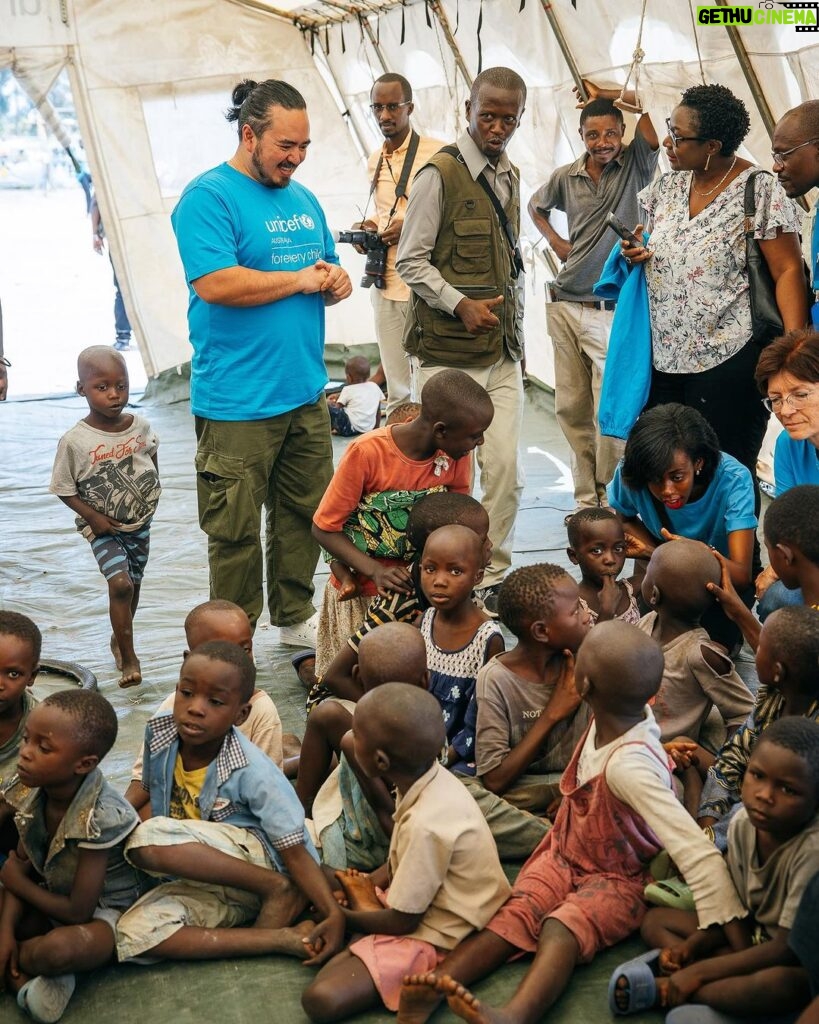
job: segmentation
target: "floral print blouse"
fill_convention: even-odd
[[[682,171],[667,172],[637,195],[646,213],[653,257],[645,263],[652,329],[653,367],[667,373],[698,373],[720,365],[743,348],[752,335],[744,234],[744,191],[752,167],[744,170],[694,218],[688,214],[692,172]],[[754,180],[755,209],[754,238],[765,240],[775,238],[780,227],[784,232],[798,232],[800,218],[796,208],[772,174],[758,174]]]

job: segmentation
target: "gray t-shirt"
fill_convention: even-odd
[[[798,834],[778,848],[762,866],[758,862],[756,832],[743,806],[735,815],[729,828],[727,860],[733,881],[740,898],[770,938],[774,928],[791,929],[801,897],[809,881],[819,870],[819,815],[815,816]]]
[[[624,147],[620,155],[605,168],[596,185],[586,170],[586,152],[574,162],[556,169],[550,178],[532,197],[533,203],[541,212],[555,209],[565,212],[568,222],[569,238],[572,248],[568,258],[555,280],[554,287],[558,297],[570,300],[587,301],[596,299],[592,288],[599,278],[607,256],[618,239],[606,225],[606,216],[611,211],[630,228],[638,223],[641,216],[636,194],[649,184],[657,167],[659,151],[652,150],[638,130],[631,144]]]
[[[518,745],[550,701],[555,686],[533,683],[512,672],[495,657],[478,671],[476,689],[478,709],[476,735],[476,774],[480,777],[498,766],[513,748]],[[562,772],[568,764],[574,750],[589,722],[588,704],[582,703],[573,715],[555,725],[548,737],[542,757],[527,767],[526,774],[545,774],[551,772]]]
[[[134,532],[149,522],[155,513],[161,489],[157,472],[152,457],[158,450],[158,438],[146,420],[134,413],[132,424],[125,430],[116,432],[100,431],[81,420],[59,440],[49,491],[64,498],[76,495],[91,508],[120,522],[123,532]],[[85,520],[76,516],[77,529],[90,540],[93,535]]]

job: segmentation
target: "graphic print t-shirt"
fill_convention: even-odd
[[[169,808],[169,817],[180,820],[185,819],[201,820],[201,812],[199,802],[200,793],[204,784],[208,766],[188,771],[184,769],[181,756],[177,755],[174,767],[173,782],[170,795]]]
[[[154,516],[161,490],[158,474],[152,458],[158,450],[158,438],[146,419],[134,413],[132,424],[125,430],[113,433],[96,429],[81,420],[59,440],[49,491],[61,497],[77,496],[93,509],[120,522],[123,532],[133,532],[142,528]],[[85,520],[77,515],[75,520],[78,530],[90,539],[94,536]]]

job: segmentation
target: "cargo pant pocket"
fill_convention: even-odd
[[[202,451],[195,456],[199,521],[201,528],[211,540],[232,543],[250,542],[257,539],[260,527],[260,514],[253,499],[243,460]]]

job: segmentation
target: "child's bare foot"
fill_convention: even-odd
[[[142,682],[141,666],[139,660],[134,657],[133,661],[123,661],[120,667],[121,675],[117,685],[121,688],[127,688],[138,685]]]
[[[115,636],[112,634],[110,642],[110,646],[117,669],[121,671],[123,666],[122,656],[121,655],[119,646]]]
[[[350,909],[354,911],[379,911],[385,908],[377,896],[374,884],[368,875],[351,868],[343,871],[336,871],[335,876],[345,893]]]
[[[424,1024],[433,1013],[440,1002],[442,997],[435,987],[439,977],[433,973],[426,974],[416,974],[405,976],[400,991],[398,1012],[396,1024]]]
[[[270,893],[262,899],[261,907],[253,927],[259,929],[282,929],[296,919],[304,910],[307,906],[307,897],[291,882],[285,876],[274,874],[272,887]]]
[[[308,939],[315,927],[315,922],[307,920],[290,927],[271,930],[271,952],[293,956],[299,959],[307,959],[310,954],[308,946],[304,940]]]
[[[621,975],[617,980],[614,995],[615,1004],[621,1013],[636,1012],[632,1008],[629,981],[625,975]],[[659,1007],[666,1006],[667,1000],[668,977],[655,977],[655,997],[654,1006]]]
[[[341,583],[338,593],[338,601],[345,601],[350,600],[360,595],[361,591],[361,587],[355,579],[351,578]]]
[[[490,1008],[484,1004],[466,988],[447,975],[441,975],[438,980],[436,987],[439,992],[446,996],[448,1004],[453,1013],[470,1024],[513,1024],[512,1018],[503,1010]]]

